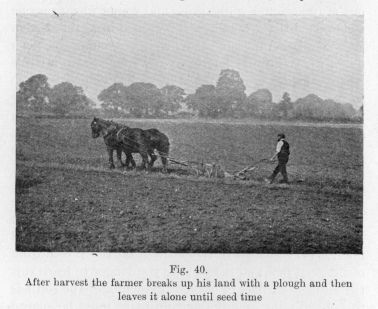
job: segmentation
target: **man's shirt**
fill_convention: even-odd
[[[277,144],[276,148],[276,152],[279,153],[280,152],[283,145],[284,143],[282,138]]]

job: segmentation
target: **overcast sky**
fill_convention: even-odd
[[[47,75],[51,86],[66,81],[82,87],[87,95],[97,102],[97,95],[105,88],[116,82],[121,82],[128,85],[134,82],[151,82],[160,88],[168,84],[178,85],[190,93],[203,84],[215,84],[222,69],[230,68],[239,71],[247,89],[247,95],[261,88],[267,88],[272,92],[274,101],[278,102],[285,91],[289,92],[293,100],[311,93],[317,94],[324,99],[333,99],[340,102],[350,102],[357,108],[363,103],[363,16],[327,15],[323,16],[277,15],[79,15],[30,14],[17,16],[17,85],[31,76],[40,73]]]

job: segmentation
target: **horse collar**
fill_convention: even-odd
[[[116,134],[117,139],[120,139],[119,135],[122,131],[123,130],[127,128],[123,127],[119,130],[118,131]]]

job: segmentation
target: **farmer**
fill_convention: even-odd
[[[278,158],[278,164],[274,170],[272,174],[266,181],[271,183],[272,184],[275,178],[280,171],[283,177],[282,183],[288,183],[287,171],[286,170],[286,165],[288,161],[290,153],[289,148],[289,144],[285,139],[285,134],[281,133],[277,135],[278,139],[277,140],[278,142],[276,147],[276,151],[272,158],[269,160],[273,163],[276,157]]]

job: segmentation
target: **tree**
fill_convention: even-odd
[[[158,115],[163,107],[164,104],[161,92],[155,85],[150,83],[137,82],[130,85],[126,88],[126,105],[129,109],[131,114],[137,117],[141,117],[143,114],[147,116],[151,113]]]
[[[304,119],[325,120],[345,120],[353,118],[356,112],[352,105],[348,103],[346,104],[342,104],[329,99],[325,100],[313,94],[310,94],[303,98],[299,98],[294,104],[294,114],[296,118]]]
[[[127,106],[126,105],[126,87],[121,83],[114,83],[114,84],[103,90],[98,96],[99,101],[102,101],[101,106],[105,111],[109,111],[115,113],[126,110]]]
[[[174,85],[166,85],[161,89],[161,93],[163,97],[163,100],[164,104],[162,108],[163,111],[167,114],[170,112],[175,112],[180,109],[181,105],[184,101],[185,92],[184,89]]]
[[[356,112],[355,116],[353,117],[354,119],[359,121],[363,121],[363,105],[361,105],[359,109]]]
[[[244,109],[246,98],[245,92],[246,88],[243,81],[240,76],[239,72],[235,70],[227,69],[223,69],[220,73],[216,86],[217,98],[217,102],[222,115],[223,116],[233,116],[235,111]]]
[[[91,109],[96,108],[96,104],[93,100],[88,97],[87,98],[87,107],[85,108]]]
[[[74,85],[68,82],[62,82],[62,83],[55,85],[51,90],[49,98],[52,109],[55,113],[62,115],[72,112],[82,111],[90,107],[91,101],[86,97],[82,88]]]
[[[326,99],[323,104],[324,116],[323,118],[327,118],[343,120],[347,120],[351,119],[356,116],[356,111],[352,105],[353,104],[347,103],[340,103],[330,99]]]
[[[16,108],[17,112],[23,111],[28,109],[27,103],[29,102],[23,97],[23,95],[19,92],[21,91],[17,91],[16,94]]]
[[[271,101],[273,100],[272,93],[267,89],[260,89],[250,94],[247,100],[247,103],[246,108],[247,112],[253,116],[264,118],[269,118],[272,116],[275,106],[275,104]]]
[[[203,85],[197,88],[195,94],[190,94],[186,99],[186,104],[188,108],[198,112],[199,117],[208,117],[215,118],[222,114],[217,102],[217,98],[216,89],[214,85]]]
[[[291,101],[290,95],[286,92],[285,92],[282,97],[281,101],[278,104],[278,112],[280,117],[287,119],[288,117],[292,112],[293,107],[293,103]]]
[[[47,109],[48,103],[48,97],[51,90],[47,80],[48,80],[47,76],[42,74],[35,74],[25,81],[19,84],[19,90],[16,94],[17,110],[29,110],[37,112],[41,112]]]

